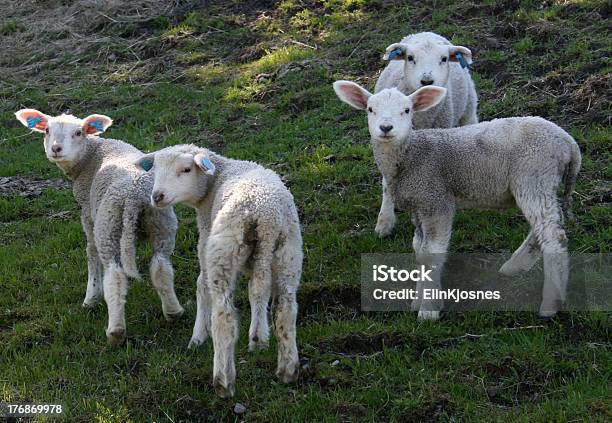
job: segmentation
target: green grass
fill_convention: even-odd
[[[381,241],[373,233],[381,195],[380,178],[372,158],[364,116],[339,102],[330,85],[336,79],[353,79],[372,87],[384,64],[380,59],[386,46],[411,32],[432,30],[474,50],[474,77],[480,94],[480,119],[529,114],[545,116],[567,129],[578,140],[585,159],[574,201],[578,222],[567,227],[572,252],[612,252],[610,107],[604,91],[609,84],[611,41],[604,17],[610,6],[598,1],[555,2],[543,8],[534,1],[478,2],[427,1],[407,5],[399,1],[283,1],[268,7],[235,1],[213,2],[218,5],[135,24],[105,20],[96,42],[79,49],[45,50],[47,39],[31,39],[33,50],[0,60],[0,175],[58,179],[60,171],[45,159],[39,135],[28,135],[12,114],[21,107],[33,107],[54,115],[68,108],[78,116],[104,112],[115,120],[106,136],[125,140],[148,152],[184,141],[205,146],[232,157],[257,161],[281,173],[294,195],[303,224],[305,260],[300,298],[298,344],[305,366],[298,381],[285,387],[274,380],[276,346],[254,355],[247,352],[248,304],[243,283],[236,299],[242,314],[240,343],[237,352],[237,395],[232,401],[216,398],[211,387],[212,345],[193,352],[186,349],[195,316],[195,282],[198,272],[194,212],[182,206],[177,208],[181,223],[174,260],[177,292],[188,313],[182,321],[171,324],[164,321],[159,301],[148,280],[131,284],[127,308],[128,342],[120,349],[108,346],[104,335],[106,308],[81,309],[87,278],[85,243],[74,199],[68,190],[47,190],[39,197],[0,196],[0,401],[65,404],[67,421],[212,421],[241,419],[232,413],[236,401],[247,405],[247,421],[580,421],[612,420],[610,313],[565,313],[547,322],[530,313],[480,313],[448,314],[439,323],[418,322],[412,313],[363,313],[359,305],[360,253],[411,252],[412,226],[403,212],[392,236]],[[509,252],[518,247],[529,229],[517,210],[502,212],[462,211],[456,218],[452,251]],[[24,29],[14,16],[0,31],[5,36],[23,37]],[[139,264],[143,270],[151,251],[142,247]],[[67,220],[49,218],[63,209],[70,212]],[[503,328],[541,325],[545,327],[507,331]]]

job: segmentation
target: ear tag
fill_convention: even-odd
[[[27,121],[28,128],[32,128],[36,127],[36,125],[42,121],[42,119],[41,117],[31,116],[26,119]]]
[[[464,57],[462,53],[459,52],[455,54],[462,68],[469,68],[469,64],[465,58]]]
[[[89,122],[89,125],[95,128],[98,132],[102,132],[104,131],[103,126],[101,121],[97,120]]]
[[[393,60],[397,57],[402,55],[402,50],[399,48],[397,48],[389,52],[387,61],[388,60]]]
[[[144,160],[143,159],[140,163],[141,168],[146,171],[150,171],[153,166],[153,161],[148,159]]]
[[[210,175],[213,175],[215,171],[215,166],[210,160],[208,157],[204,156],[201,160],[201,164],[207,169],[206,173]]]

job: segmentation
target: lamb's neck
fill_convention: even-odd
[[[385,142],[375,141],[372,143],[373,147],[375,160],[379,169],[383,176],[388,181],[394,179],[398,171],[402,149],[402,141],[395,141]]]
[[[97,147],[96,143],[90,142],[86,142],[83,150],[77,160],[68,162],[56,162],[57,166],[61,169],[68,178],[73,181],[77,181],[83,174],[88,174],[93,173],[88,171],[93,166],[100,166],[100,160],[96,160],[96,155]]]

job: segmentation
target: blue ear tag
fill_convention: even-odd
[[[469,64],[465,58],[464,57],[462,53],[459,52],[455,54],[462,68],[469,68]]]
[[[153,166],[153,160],[149,159],[144,159],[140,161],[140,167],[147,172],[150,171]]]
[[[402,50],[399,48],[397,48],[393,50],[388,54],[388,60],[393,60],[397,57],[402,55]]]
[[[33,128],[39,123],[42,121],[42,118],[40,117],[31,116],[26,119],[27,121],[28,128]]]
[[[93,121],[89,122],[89,125],[95,128],[98,132],[102,132],[104,131],[102,122],[98,120]]]
[[[207,169],[206,173],[210,175],[213,175],[215,171],[215,166],[210,160],[208,157],[204,156],[201,160],[201,164]]]

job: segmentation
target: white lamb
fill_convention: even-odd
[[[128,285],[128,277],[139,278],[136,262],[136,243],[140,226],[152,244],[154,254],[150,266],[151,281],[161,299],[163,312],[167,320],[178,319],[184,312],[174,292],[173,272],[170,257],[174,250],[177,219],[172,209],[159,210],[151,206],[149,200],[153,184],[153,177],[132,164],[144,154],[130,145],[118,140],[97,137],[112,124],[112,119],[103,115],[91,115],[83,120],[67,114],[52,117],[33,109],[22,109],[15,114],[17,118],[24,126],[44,134],[44,146],[48,160],[56,164],[73,182],[73,193],[81,209],[81,220],[87,240],[88,272],[87,289],[83,307],[92,307],[104,296],[108,309],[108,323],[106,334],[110,344],[117,345],[124,341],[126,332],[125,307]]]
[[[408,97],[393,87],[373,95],[358,85],[348,81],[336,81],[333,86],[340,99],[355,108],[368,111],[368,124],[376,163],[387,183],[388,193],[398,208],[411,211],[415,229],[413,245],[418,260],[423,264],[438,263],[432,275],[438,283],[451,235],[453,219],[457,208],[504,208],[518,205],[531,226],[531,231],[524,242],[499,271],[508,275],[530,269],[543,252],[545,278],[540,313],[543,317],[554,315],[564,300],[568,275],[568,256],[561,208],[569,212],[571,205],[571,196],[581,164],[580,150],[573,138],[557,125],[538,117],[514,117],[449,129],[413,130],[411,122],[414,114],[434,106],[443,99],[447,89],[433,86],[421,88]],[[418,309],[420,318],[438,319],[440,306],[423,300],[412,304]],[[558,204],[557,191],[562,180],[566,181],[562,207]]]
[[[423,32],[406,36],[400,43],[394,43],[387,47],[384,58],[391,61],[380,75],[375,87],[375,94],[386,88],[396,88],[407,96],[424,86],[433,85],[447,88],[447,94],[438,105],[412,115],[412,124],[414,129],[449,128],[477,123],[477,96],[473,80],[467,68],[472,61],[472,53],[468,48],[451,44],[446,38],[432,32]],[[386,182],[383,176],[383,199],[375,232],[380,236],[386,236],[391,232],[395,223],[394,206],[386,192]]]
[[[277,376],[285,383],[295,380],[298,372],[298,354],[296,340],[297,291],[301,275],[303,253],[298,214],[292,196],[276,173],[255,163],[230,159],[193,145],[177,145],[143,156],[137,163],[145,170],[154,169],[155,181],[151,201],[157,207],[168,207],[181,202],[196,208],[199,233],[198,252],[201,272],[197,282],[197,317],[189,347],[203,344],[210,331],[214,348],[213,384],[218,394],[224,397],[233,396],[235,389],[235,347],[238,336],[238,319],[233,303],[235,285],[241,271],[250,269],[252,273],[248,286],[251,311],[251,321],[249,333],[249,349],[267,348],[269,333],[267,313],[271,291],[276,303],[275,329],[278,342],[278,357]]]

